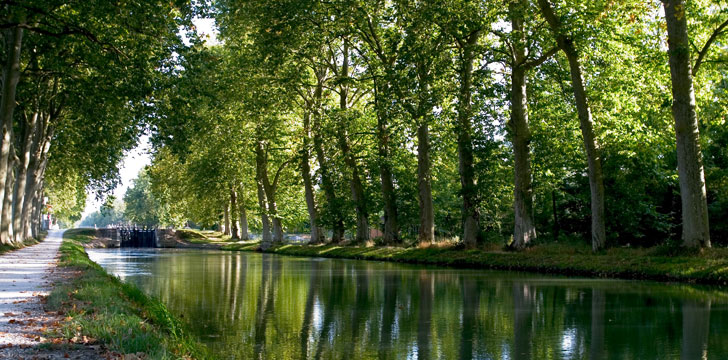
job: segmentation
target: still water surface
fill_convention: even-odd
[[[364,261],[300,258],[254,253],[190,250],[116,249],[112,250],[89,250],[92,259],[125,281],[136,284],[148,294],[159,298],[176,314],[190,324],[190,329],[222,359],[554,359],[728,359],[728,294],[715,288],[627,281],[569,278],[517,273],[436,268]]]

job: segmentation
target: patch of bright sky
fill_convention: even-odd
[[[151,156],[150,152],[151,148],[149,141],[149,136],[145,134],[141,136],[135,148],[128,152],[122,162],[120,172],[120,177],[121,183],[114,189],[113,194],[117,199],[122,199],[126,191],[143,168],[151,163]],[[213,45],[220,43],[217,39],[217,30],[215,26],[215,20],[211,18],[199,18],[193,20],[197,34],[204,38],[207,44]],[[98,200],[93,192],[87,192],[86,205],[82,215],[84,217],[100,209],[103,201]],[[184,40],[184,34],[181,35]]]

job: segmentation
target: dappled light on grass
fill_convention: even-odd
[[[61,266],[74,274],[65,282],[57,285],[48,298],[47,303],[50,309],[63,312],[67,315],[58,332],[63,338],[70,339],[85,336],[97,339],[105,344],[113,351],[124,353],[142,353],[154,359],[170,359],[191,356],[198,358],[205,357],[204,349],[186,333],[181,323],[172,315],[161,302],[146,295],[134,285],[123,283],[116,277],[110,276],[97,264],[89,259],[80,243],[65,239],[61,247]]]

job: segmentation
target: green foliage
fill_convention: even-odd
[[[262,142],[269,179],[279,175],[275,191],[277,211],[267,214],[281,219],[287,231],[306,231],[309,227],[299,163],[301,154],[309,154],[320,225],[331,230],[341,219],[349,233],[355,232],[355,209],[350,182],[352,171],[339,140],[345,136],[362,180],[370,226],[381,229],[384,204],[381,176],[383,167],[391,168],[401,237],[411,241],[417,236],[420,222],[416,128],[428,123],[431,149],[431,176],[437,236],[456,239],[462,232],[462,208],[456,130],[461,66],[465,39],[477,33],[472,84],[472,138],[481,238],[507,244],[514,226],[512,131],[507,124],[510,116],[510,73],[513,63],[511,44],[519,38],[511,31],[508,11],[500,4],[466,1],[417,2],[393,1],[286,2],[219,0],[211,6],[223,43],[212,46],[197,41],[179,50],[175,65],[162,70],[154,105],[157,117],[153,119],[154,165],[149,169],[152,193],[176,217],[209,226],[221,223],[233,188],[249,213],[251,230],[260,231],[260,215],[269,211],[258,206],[254,148]],[[608,245],[651,246],[675,241],[680,233],[680,206],[665,29],[659,3],[552,0],[566,32],[576,45],[592,112],[605,178]],[[587,164],[572,92],[569,65],[564,54],[557,52],[528,71],[528,104],[535,221],[541,243],[559,239],[590,239],[590,191],[586,172]],[[719,31],[694,80],[705,164],[712,238],[717,245],[728,241],[728,229],[723,220],[728,213],[725,115],[727,111],[723,36]],[[726,5],[697,0],[688,6],[689,32],[698,52],[726,19]],[[532,61],[556,45],[535,3],[524,1],[523,14],[528,61]],[[349,47],[347,75],[342,74],[344,44]],[[331,189],[325,189],[325,176],[329,177]],[[343,107],[341,93],[349,94]],[[311,122],[305,130],[303,118]]]
[[[133,180],[133,184],[127,190],[123,198],[124,204],[124,218],[133,224],[140,226],[155,227],[161,225],[167,225],[170,220],[165,206],[157,200],[151,189],[150,178],[146,170],[142,170],[137,178]]]

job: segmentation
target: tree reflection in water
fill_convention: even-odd
[[[116,250],[126,256],[109,256],[108,249],[90,252],[106,268],[137,284],[148,293],[158,297],[190,324],[190,328],[221,358],[260,359],[447,359],[619,359],[623,358],[646,359],[717,359],[728,353],[728,339],[719,335],[728,330],[725,293],[716,288],[605,280],[559,278],[515,273],[428,268],[387,263],[284,257],[266,254],[181,251],[146,253],[139,250]]]

